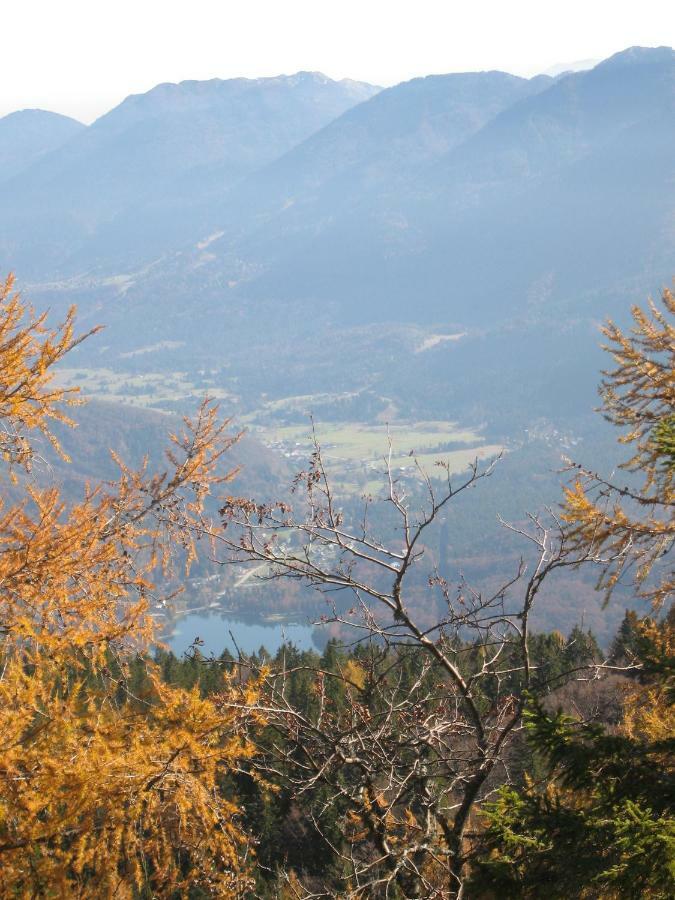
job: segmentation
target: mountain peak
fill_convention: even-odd
[[[284,84],[292,88],[321,88],[328,87],[345,91],[354,96],[359,100],[368,99],[381,90],[380,86],[374,85],[348,78],[334,79],[318,71],[307,71],[303,70],[289,75],[281,75],[274,77],[256,79],[259,84]]]
[[[651,64],[675,63],[675,50],[669,46],[649,47],[633,46],[617,53],[600,63],[596,68],[615,68],[627,66]]]
[[[14,111],[0,118],[5,125],[11,124],[26,123],[41,123],[45,122],[56,123],[70,123],[75,126],[80,126],[85,127],[82,123],[75,119],[55,112],[38,108],[26,108],[20,110]]]
[[[314,92],[337,97],[341,95],[351,98],[346,106],[369,98],[379,91],[379,87],[347,79],[336,81],[319,72],[300,71],[296,73],[253,78],[241,77],[224,79],[216,78],[201,80],[190,79],[179,82],[163,82],[142,93],[129,95],[118,106],[101,116],[98,122],[118,120],[121,111],[126,115],[146,116],[149,110],[161,109],[166,112],[195,109],[199,106],[206,109],[220,103],[237,102],[237,98],[244,102],[245,98],[282,91]],[[341,108],[336,111],[335,116],[345,110]]]
[[[8,114],[0,119],[0,183],[13,177],[46,154],[64,144],[79,133],[86,131],[86,126],[72,118],[53,112],[40,109],[23,109]]]
[[[333,80],[321,72],[317,71],[311,71],[301,70],[291,75],[285,76],[280,76],[278,77],[291,83],[307,82],[309,83],[324,84],[332,83]]]

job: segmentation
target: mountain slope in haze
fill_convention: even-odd
[[[29,167],[46,154],[56,149],[78,134],[83,132],[86,126],[72,118],[40,109],[24,109],[0,118],[0,183],[8,180]]]
[[[162,84],[147,93],[130,97],[65,146],[49,154],[0,190],[0,201],[5,212],[0,228],[0,251],[25,271],[55,274],[67,266],[68,260],[104,226],[128,210],[144,204],[151,214],[147,221],[139,222],[136,211],[130,215],[135,235],[123,237],[131,243],[149,241],[171,214],[182,215],[177,197],[200,181],[200,170],[214,165],[220,190],[283,153],[353,105],[373,95],[378,88],[349,80],[335,82],[315,72],[273,78]],[[95,260],[85,259],[85,269],[97,264]]]
[[[256,170],[231,189],[231,181],[224,176],[222,163],[202,166],[172,184],[171,203],[177,214],[171,219],[171,236],[165,220],[166,202],[161,207],[142,201],[113,221],[82,249],[74,264],[95,257],[109,273],[134,263],[133,247],[139,220],[147,226],[143,242],[159,251],[171,249],[169,242],[199,237],[198,243],[216,233],[226,242],[230,236],[255,227],[280,210],[285,212],[283,227],[289,232],[298,216],[306,218],[311,205],[317,217],[334,216],[339,208],[359,202],[363,193],[378,190],[394,191],[410,173],[436,158],[480,128],[496,114],[520,98],[543,88],[550,80],[544,77],[528,80],[498,72],[487,72],[433,76],[414,80],[380,92],[353,107],[275,161]]]
[[[572,290],[583,308],[583,293],[602,288],[611,293],[620,282],[650,272],[659,280],[669,277],[673,249],[671,219],[675,211],[675,162],[671,152],[675,112],[675,53],[669,49],[622,53],[592,70],[563,77],[544,90],[511,105],[397,191],[368,199],[344,215],[324,216],[318,229],[313,219],[303,231],[297,222],[288,230],[281,215],[263,241],[275,249],[275,259],[240,291],[250,297],[303,298],[339,309],[342,318],[404,320],[485,325],[496,316],[502,321],[524,311],[529,296],[544,279],[549,296],[564,303]],[[260,235],[245,244],[246,252],[265,258]],[[247,261],[254,271],[255,256]]]
[[[109,324],[104,339],[80,351],[95,365],[148,370],[188,371],[208,367],[222,386],[254,404],[256,395],[359,390],[365,385],[385,397],[401,397],[419,415],[446,417],[449,398],[484,421],[504,416],[505,403],[518,392],[526,397],[522,415],[543,416],[549,409],[573,410],[577,381],[593,392],[598,321],[657,291],[672,278],[675,208],[675,54],[668,48],[632,48],[586,72],[531,83],[494,73],[424,79],[383,92],[349,111],[276,160],[237,183],[215,205],[198,207],[212,216],[181,249],[109,278],[78,278],[32,297],[55,307],[78,299],[83,322]]]
[[[519,100],[545,89],[552,81],[544,76],[529,80],[498,72],[481,72],[419,78],[386,90],[354,107],[285,154],[224,192],[213,175],[219,167],[205,167],[189,175],[200,182],[186,197],[181,191],[171,199],[181,212],[174,220],[185,236],[192,229],[192,246],[181,248],[181,254],[162,261],[141,278],[149,292],[174,279],[189,290],[193,283],[209,293],[208,283],[212,276],[220,291],[222,284],[250,283],[250,274],[263,273],[275,259],[287,257],[296,241],[301,248],[304,241],[329,229],[335,221],[383,198],[395,200],[412,177],[473,134],[500,112]],[[114,267],[114,248],[124,248],[133,232],[132,214],[147,222],[148,206],[117,218],[82,250],[80,271],[86,271],[86,260],[107,258],[107,274],[128,270]],[[311,260],[304,260],[301,265],[312,265]]]
[[[488,185],[491,191],[500,181],[521,182],[544,175],[580,158],[607,143],[623,130],[658,113],[668,117],[674,105],[674,86],[675,50],[664,48],[632,48],[617,54],[587,71],[568,74],[552,82],[547,89],[502,112],[469,140],[439,162],[439,170],[431,173],[435,183],[440,179],[450,185],[458,181]]]
[[[246,216],[253,218],[284,210],[284,226],[314,205],[318,217],[359,201],[365,193],[381,190],[390,193],[400,188],[410,176],[468,138],[500,112],[519,100],[543,89],[550,81],[543,77],[528,81],[499,71],[431,76],[412,80],[382,91],[369,100],[354,107],[240,185],[229,195],[227,213],[239,228],[246,228]],[[223,210],[214,207],[212,224],[223,225]]]
[[[71,428],[56,424],[53,430],[70,461],[65,463],[44,440],[40,446],[40,459],[35,468],[35,477],[42,483],[57,483],[62,487],[66,500],[80,501],[85,485],[119,478],[119,469],[112,456],[111,450],[130,467],[140,467],[148,454],[150,470],[163,471],[168,465],[163,451],[170,446],[168,434],[181,432],[183,422],[180,416],[145,408],[91,399],[72,413],[78,427]],[[223,472],[240,469],[234,479],[227,484],[227,493],[266,496],[273,486],[290,483],[292,472],[285,459],[273,453],[250,435],[244,434],[227,453],[223,460]],[[232,424],[232,433],[236,433],[236,423]]]
[[[638,285],[642,276],[651,276],[646,291],[670,276],[675,165],[670,151],[675,123],[675,53],[669,49],[634,49],[619,54],[589,71],[534,84],[494,73],[420,80],[384,92],[351,110],[259,173],[236,186],[209,228],[216,237],[204,248],[199,241],[136,280],[129,290],[145,306],[152,296],[162,296],[162,328],[171,329],[171,311],[197,297],[190,326],[199,332],[199,316],[236,309],[239,317],[260,308],[306,309],[346,325],[384,320],[480,327],[541,316],[542,306],[599,317],[620,307],[620,285]],[[588,297],[606,295],[609,308],[587,309]],[[481,90],[485,105],[467,100],[469,88]]]

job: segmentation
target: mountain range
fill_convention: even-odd
[[[60,272],[75,257],[86,268],[92,264],[85,251],[94,237],[118,218],[134,222],[142,208],[146,217],[135,236],[144,240],[141,256],[157,241],[151,225],[182,215],[182,206],[209,178],[221,190],[281,155],[352,105],[370,97],[378,89],[361,83],[346,81],[336,82],[316,73],[300,73],[290,77],[197,81],[159,85],[145,94],[131,96],[87,128],[81,128],[9,179],[1,175],[0,200],[4,213],[0,247],[4,255],[31,272]],[[12,117],[0,120],[0,146],[12,139],[3,135]],[[44,145],[54,127],[44,112],[45,123]]]
[[[552,396],[561,412],[590,408],[597,364],[598,322],[669,283],[672,275],[675,210],[675,52],[662,48],[630,48],[585,71],[523,79],[497,71],[429,76],[384,89],[352,81],[335,82],[313,72],[269,79],[195,82],[161,86],[128,100],[87,128],[61,122],[63,138],[55,147],[55,122],[45,116],[43,130],[25,128],[25,166],[0,174],[0,254],[30,288],[31,297],[59,310],[76,300],[83,320],[107,324],[106,337],[81,350],[83,361],[117,370],[209,371],[215,383],[254,407],[263,395],[371,389],[425,415],[439,414],[450,400],[461,412],[495,422],[512,392],[524,394],[521,421],[550,409]],[[0,120],[0,147],[10,146],[14,115]],[[583,382],[590,385],[579,400],[573,392]]]

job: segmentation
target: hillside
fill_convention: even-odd
[[[92,484],[116,478],[120,472],[112,457],[111,450],[132,467],[139,467],[147,454],[150,466],[159,469],[165,465],[164,452],[169,445],[168,435],[181,429],[182,417],[157,411],[108,402],[90,401],[72,412],[78,427],[73,429],[57,425],[54,430],[70,462],[66,463],[57,456],[45,441],[41,448],[41,457],[36,466],[35,475],[40,481],[60,484],[69,500],[79,498],[86,483]],[[265,494],[271,485],[290,482],[291,472],[285,460],[267,449],[251,436],[244,434],[227,455],[224,464],[225,470],[240,469],[235,479],[227,486],[227,491],[235,494],[260,496]],[[232,422],[231,433],[238,433],[237,422]]]
[[[30,298],[57,313],[76,301],[82,326],[104,323],[107,331],[77,350],[73,360],[92,394],[133,401],[142,378],[164,410],[183,410],[198,384],[224,398],[241,419],[302,421],[311,409],[328,421],[448,420],[483,429],[488,442],[512,442],[543,421],[567,434],[583,435],[601,364],[597,324],[671,281],[673,256],[675,55],[670,48],[632,48],[586,71],[527,80],[495,72],[427,77],[382,91],[308,74],[276,79],[161,86],[126,102],[12,182],[38,194],[41,179],[64,177],[80,200],[93,190],[98,211],[88,240],[68,239],[72,218],[52,202],[42,224],[51,246],[44,259],[29,241],[23,251],[47,275],[29,285]],[[198,128],[188,142],[183,125],[217,120],[220,138],[210,142]],[[212,183],[235,159],[247,161],[218,194]],[[113,159],[109,193],[96,172],[102,159]],[[193,234],[175,251],[167,234]],[[10,212],[2,228],[19,236]],[[188,200],[175,186],[191,182]],[[225,135],[237,133],[237,143],[224,147]],[[147,146],[134,140],[138,133],[152,136]],[[292,107],[298,115],[289,123],[283,112]],[[129,247],[144,260],[132,265]],[[184,215],[169,215],[171,204]]]
[[[173,238],[172,223],[175,217],[186,217],[192,193],[203,189],[220,191],[283,153],[353,105],[377,92],[373,86],[347,81],[335,82],[315,72],[274,78],[195,81],[159,85],[147,93],[130,97],[79,134],[77,139],[45,156],[0,191],[0,201],[5,212],[0,230],[0,251],[25,271],[52,276],[64,270],[90,269],[99,263],[101,254],[114,258],[131,254],[135,262],[164,251]],[[110,230],[98,243],[99,230]],[[199,233],[199,221],[192,224]]]
[[[0,118],[0,183],[9,180],[22,171],[29,168],[46,154],[56,149],[85,129],[83,124],[69,117],[39,109],[24,109]]]

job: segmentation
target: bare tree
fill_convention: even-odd
[[[470,829],[480,805],[502,784],[509,781],[510,745],[520,726],[523,709],[533,676],[529,636],[531,609],[552,571],[595,558],[590,551],[572,553],[560,522],[550,510],[545,518],[530,517],[528,530],[506,525],[527,541],[532,551],[505,583],[486,593],[470,588],[462,579],[452,586],[429,564],[429,529],[455,497],[492,475],[495,462],[480,470],[476,462],[456,484],[446,466],[441,481],[432,480],[418,464],[415,482],[397,480],[391,466],[391,446],[386,464],[386,498],[395,523],[386,540],[371,523],[374,500],[367,497],[359,524],[350,524],[338,506],[316,437],[309,467],[294,482],[299,513],[286,504],[262,505],[231,497],[221,511],[230,561],[255,566],[260,579],[297,578],[326,594],[330,612],[323,620],[335,623],[361,647],[357,664],[341,664],[336,671],[312,671],[316,699],[312,714],[299,710],[288,693],[292,670],[268,671],[262,705],[272,738],[263,742],[257,764],[267,776],[281,778],[303,799],[321,798],[311,806],[315,827],[324,835],[323,820],[329,808],[342,810],[345,841],[330,846],[344,865],[344,897],[461,897],[471,853]],[[429,625],[423,598],[440,602],[442,613]],[[333,702],[330,683],[339,680],[346,703]],[[302,896],[326,896],[320,889],[309,889]]]

